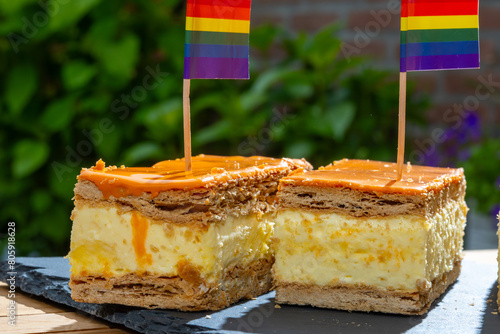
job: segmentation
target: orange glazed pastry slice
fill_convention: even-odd
[[[431,304],[459,276],[467,208],[464,198],[466,185],[462,169],[435,168],[418,166],[405,166],[402,180],[395,183],[396,164],[373,161],[355,160],[341,160],[319,170],[295,173],[281,180],[278,195],[278,210],[274,235],[276,252],[273,270],[276,289],[276,299],[277,303],[307,305],[353,311],[372,311],[405,314],[424,314]]]
[[[112,303],[151,308],[168,308],[188,311],[221,309],[243,298],[252,298],[268,291],[272,287],[270,270],[274,260],[269,248],[274,225],[275,197],[280,179],[296,169],[312,169],[305,160],[208,156],[193,157],[192,172],[184,172],[184,159],[161,162],[149,168],[106,167],[101,160],[92,168],[82,170],[75,188],[75,206],[72,216],[73,223],[70,254],[72,298],[77,301],[92,303]]]

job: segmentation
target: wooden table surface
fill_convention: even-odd
[[[8,324],[8,307],[10,299],[8,299],[8,289],[7,284],[0,282],[0,333],[57,333],[61,334],[65,333],[78,334],[106,334],[133,333],[130,331],[122,330],[99,319],[94,319],[87,314],[75,311],[42,298],[31,296],[16,289],[15,297],[16,303],[16,326],[12,326]]]
[[[73,310],[39,297],[34,296],[24,293],[17,289],[15,298],[17,306],[16,313],[16,326],[10,326],[8,323],[8,304],[9,304],[7,284],[0,282],[0,333],[56,333],[89,334],[104,334],[133,333],[135,332],[119,328],[114,325],[92,317],[82,312],[76,312]],[[465,251],[463,255],[475,262],[496,265],[497,261],[497,250],[480,250],[478,251]]]

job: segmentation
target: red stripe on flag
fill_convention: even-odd
[[[187,4],[199,5],[220,6],[224,6],[242,8],[250,8],[251,6],[251,0],[187,0]]]
[[[250,8],[242,8],[236,7],[208,5],[204,5],[188,3],[187,5],[186,16],[189,17],[197,17],[206,18],[223,19],[250,20]]]
[[[416,4],[429,3],[435,3],[439,2],[451,4],[461,3],[468,2],[473,2],[477,4],[478,4],[478,0],[406,0],[405,2]],[[187,0],[189,1],[191,0]]]
[[[405,1],[403,0],[401,12],[402,17],[413,16],[441,16],[464,15],[478,15],[478,2],[469,0],[457,0],[459,1],[443,0],[435,1],[409,0]]]
[[[401,18],[406,17],[408,17],[408,1],[410,0],[401,0]]]

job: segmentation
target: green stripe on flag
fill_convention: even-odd
[[[249,34],[243,33],[212,32],[202,31],[192,31],[186,30],[185,43],[190,44],[204,44],[227,45],[249,45]]]
[[[401,44],[412,43],[440,42],[448,42],[471,41],[478,41],[478,28],[469,28],[467,29],[444,29],[422,30],[410,30],[401,32]]]

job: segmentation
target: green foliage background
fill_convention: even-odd
[[[35,0],[0,0],[0,154],[0,221],[4,229],[9,220],[17,223],[17,255],[65,255],[69,248],[73,187],[80,168],[92,166],[98,158],[115,165],[150,165],[160,160],[182,157],[182,82],[185,10],[183,2],[178,0],[55,0],[39,2]],[[192,80],[191,99],[193,154],[254,155],[305,157],[317,167],[343,157],[396,160],[398,82],[395,74],[369,69],[365,60],[346,61],[341,54],[341,42],[336,36],[337,27],[329,27],[311,36],[303,34],[292,35],[274,26],[252,27],[251,42],[253,55],[251,79],[247,81],[215,80]],[[422,126],[426,103],[409,93],[408,125]]]

